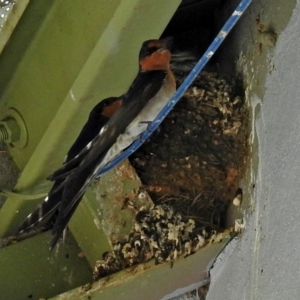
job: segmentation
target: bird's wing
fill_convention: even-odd
[[[119,109],[112,117],[101,131],[101,133],[86,147],[82,150],[78,156],[71,160],[63,166],[51,176],[52,181],[62,177],[67,173],[63,186],[63,194],[58,216],[57,221],[53,229],[54,239],[62,233],[72,215],[71,211],[74,211],[88,186],[96,175],[98,167],[107,152],[110,148],[117,140],[120,135],[125,132],[127,127],[136,117],[146,105],[158,92],[161,88],[168,74],[164,71],[159,70],[157,71],[140,72],[128,92],[123,98],[123,104]]]
[[[124,132],[126,128],[129,124],[149,101],[160,89],[166,77],[166,72],[162,71],[151,71],[147,72],[139,73],[135,80],[129,89],[128,93],[123,98],[123,104],[102,129],[98,135],[84,148],[81,151],[77,156],[67,162],[60,168],[47,178],[52,181],[69,176],[73,171],[81,165],[89,164],[91,159],[94,159],[99,157],[109,149],[116,140],[119,135]]]
[[[65,162],[67,162],[72,159],[77,155],[78,155],[83,148],[98,135],[101,129],[108,121],[110,117],[107,113],[105,113],[106,108],[113,106],[114,109],[118,109],[118,106],[114,105],[118,102],[121,102],[122,96],[120,97],[113,97],[105,99],[98,103],[92,110],[89,115],[88,121],[86,122],[78,136],[68,152]]]
[[[69,150],[65,160],[65,163],[72,159],[79,154],[82,149],[99,134],[99,132],[104,125],[108,122],[110,115],[114,113],[111,109],[118,109],[122,100],[122,96],[120,97],[113,97],[105,99],[98,103],[91,111],[88,119],[77,138]],[[44,201],[30,214],[27,217],[21,225],[17,228],[16,234],[21,234],[41,224],[51,223],[55,223],[56,212],[61,202],[62,196],[64,177],[56,180],[53,186]],[[74,163],[74,168],[78,165],[79,159],[75,165]],[[110,110],[108,115],[106,110]],[[119,104],[115,105],[119,100]]]
[[[39,204],[35,210],[27,216],[23,223],[19,226],[16,232],[17,235],[21,234],[30,230],[38,225],[44,224],[48,223],[55,213],[57,209],[60,204],[63,190],[60,187],[62,180],[56,182],[52,188],[47,196],[41,204]]]

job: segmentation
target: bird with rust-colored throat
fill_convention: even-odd
[[[149,40],[143,43],[139,55],[139,72],[126,94],[119,98],[105,99],[109,103],[116,103],[114,109],[110,110],[111,105],[97,104],[106,123],[96,125],[93,132],[90,136],[92,140],[81,138],[88,134],[88,125],[83,128],[78,138],[70,150],[63,166],[47,178],[56,182],[45,199],[34,212],[29,215],[17,230],[17,234],[21,234],[38,225],[44,218],[50,218],[55,213],[54,224],[52,230],[52,239],[50,243],[50,251],[54,247],[67,225],[89,185],[99,172],[103,168],[136,140],[147,128],[166,104],[175,92],[176,88],[175,79],[170,67],[171,54],[163,40]],[[95,118],[97,105],[91,113],[89,120]],[[95,131],[101,129],[95,136]]]

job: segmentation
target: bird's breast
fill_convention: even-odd
[[[141,111],[138,115],[127,127],[124,133],[119,136],[117,140],[109,150],[99,166],[98,170],[114,159],[118,154],[128,147],[146,130],[150,123],[151,123],[173,95],[176,89],[175,84],[175,80],[173,74],[170,72],[166,78],[166,81],[158,92],[146,105]]]

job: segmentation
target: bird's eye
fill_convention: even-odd
[[[150,47],[149,49],[148,47],[147,54],[148,55],[150,55],[157,51],[159,49],[156,47]]]

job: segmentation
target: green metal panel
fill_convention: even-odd
[[[142,198],[140,191],[141,183],[134,170],[128,162],[125,162],[104,176],[88,190],[71,220],[69,225],[75,238],[92,266],[101,258],[102,253],[111,249],[111,245],[109,241],[123,238],[124,236],[129,234],[134,224],[136,211],[142,206],[150,206],[152,202],[148,195],[143,191]],[[129,208],[131,202],[134,207]]]
[[[95,283],[91,286],[90,290],[86,292],[76,289],[53,298],[51,300],[73,300],[81,299],[108,300],[112,299],[117,300],[136,300],[141,299],[145,300],[162,299],[170,299],[176,295],[175,291],[177,290],[177,295],[194,289],[200,286],[201,282],[209,279],[208,270],[221,250],[228,241],[225,237],[223,242],[218,244],[211,244],[206,246],[196,253],[186,258],[181,258],[175,262],[173,268],[170,268],[170,264],[166,263],[160,265],[154,266],[154,261],[134,267],[128,269],[111,276],[108,278],[104,278]]]
[[[0,275],[0,299],[3,300],[9,299],[13,300],[30,299],[34,300],[50,297],[79,286],[91,280],[91,270],[89,265],[85,258],[79,257],[78,254],[81,251],[76,244],[75,240],[69,235],[63,247],[60,247],[58,252],[56,248],[50,255],[48,245],[50,237],[50,233],[44,233],[29,239],[0,249],[0,264],[1,268]]]
[[[19,151],[19,149],[9,149],[20,169],[24,168],[65,98],[79,73],[99,39],[107,27],[121,1],[117,0],[106,1],[54,0],[31,0],[0,57],[1,115],[10,107],[15,108],[22,116],[27,126],[29,134],[29,141],[27,147]],[[72,105],[69,110],[75,110]]]

